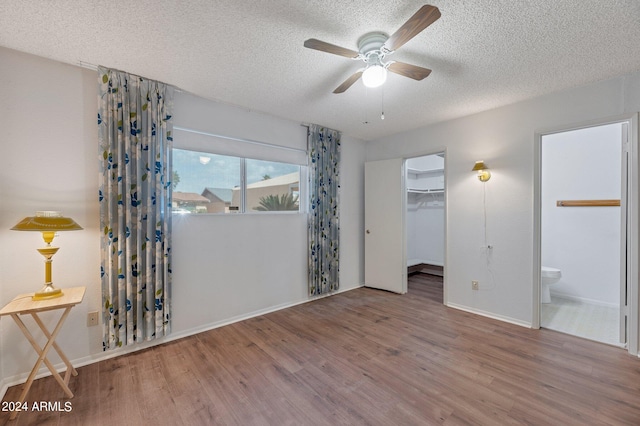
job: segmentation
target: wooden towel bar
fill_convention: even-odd
[[[611,199],[607,200],[557,200],[557,207],[587,207],[610,206],[620,206],[620,200]]]

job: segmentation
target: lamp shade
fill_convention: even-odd
[[[488,169],[482,160],[478,161],[476,161],[474,166],[472,169],[472,171],[477,171],[486,170]]]
[[[10,230],[25,231],[35,231],[44,232],[51,231],[55,232],[64,231],[82,230],[83,228],[79,225],[71,218],[62,216],[60,212],[46,211],[38,211],[35,216],[24,218]]]
[[[70,218],[62,216],[60,212],[54,211],[38,211],[35,216],[25,218],[13,227],[10,230],[25,231],[33,231],[42,232],[43,238],[47,244],[51,244],[56,232],[67,231],[82,230],[83,228]]]

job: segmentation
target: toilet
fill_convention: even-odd
[[[543,266],[542,265],[541,272],[541,303],[551,303],[550,292],[550,285],[551,285],[559,281],[562,275],[559,269]]]

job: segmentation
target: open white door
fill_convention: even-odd
[[[404,159],[399,159],[365,162],[365,286],[403,294],[407,292],[407,276],[405,230],[405,220],[406,200]]]

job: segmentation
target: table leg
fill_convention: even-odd
[[[73,394],[64,381],[57,372],[46,356],[51,347],[54,345],[56,337],[61,329],[64,322],[70,311],[71,307],[67,307],[63,313],[53,331],[49,336],[48,340],[42,350],[32,335],[17,314],[11,314],[11,316],[39,356],[25,384],[22,392],[17,402],[22,403],[25,399],[28,392],[43,361],[47,367],[51,372],[69,398],[73,398]],[[19,411],[13,411],[10,416],[10,420],[14,420]]]
[[[74,367],[73,367],[71,363],[55,341],[53,343],[53,347],[67,367],[64,380],[66,384],[68,384],[70,375],[77,376],[78,374]],[[32,316],[37,324],[48,339],[51,339],[51,335],[45,326],[36,313],[31,313]]]

